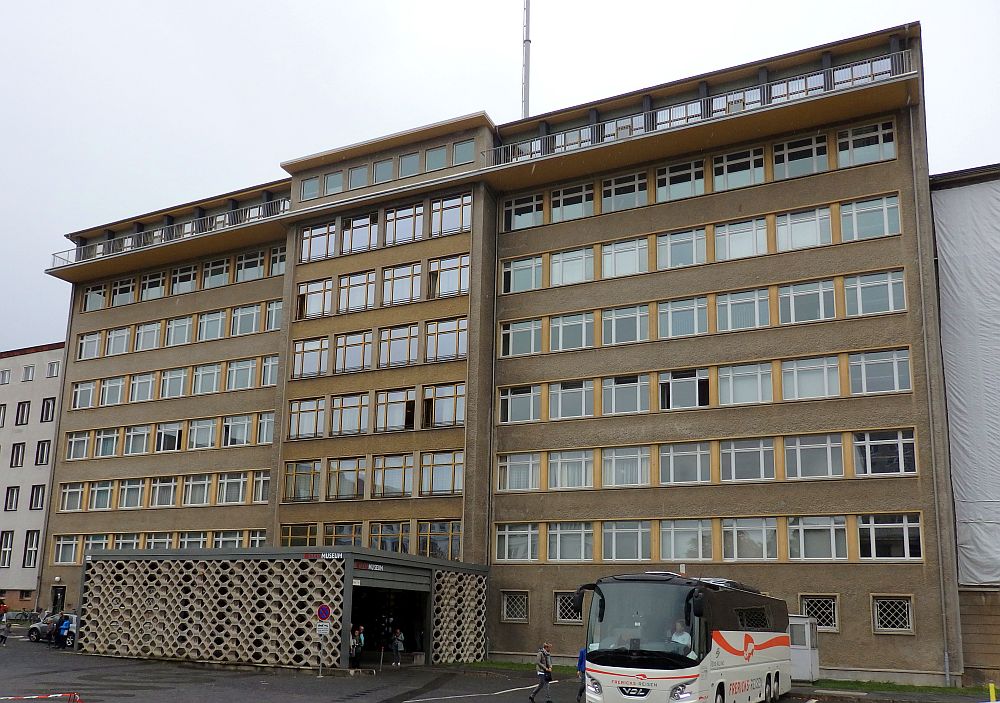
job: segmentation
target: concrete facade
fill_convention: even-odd
[[[498,126],[482,113],[287,162],[288,180],[72,234],[78,248],[61,256],[50,273],[75,283],[56,484],[86,482],[84,504],[98,482],[143,479],[142,508],[101,512],[53,503],[45,586],[65,579],[71,604],[85,548],[127,546],[160,548],[239,538],[241,546],[361,546],[490,565],[489,655],[520,659],[549,639],[560,656],[574,656],[585,633],[564,595],[600,575],[655,568],[738,579],[827,618],[820,644],[824,675],[939,682],[963,673],[924,130],[919,27],[914,24]],[[169,279],[188,261],[222,285],[133,303],[113,298],[115,282],[167,270]],[[74,383],[154,373],[160,386],[153,402],[73,408]],[[126,428],[182,421],[185,448],[212,418],[218,435],[210,449],[126,452]],[[196,367],[219,364],[240,383],[251,358],[257,380],[244,390],[193,395]],[[167,321],[190,317],[195,333],[225,309],[224,338],[168,346]],[[158,323],[158,349],[107,356],[108,345],[134,344],[140,323]],[[253,442],[227,447],[226,417],[247,415]],[[262,277],[240,282],[234,271],[263,251]],[[261,331],[233,337],[231,333],[257,305]],[[184,492],[196,492],[209,473],[212,499],[196,508]],[[217,229],[182,223],[213,211],[224,219]],[[104,285],[100,309],[84,311],[89,286]],[[286,198],[259,217],[225,214]],[[573,346],[571,327],[590,315],[586,341]],[[281,322],[268,332],[265,317],[280,302]],[[175,477],[178,494],[164,494],[157,478]],[[258,433],[273,412],[273,438]],[[211,262],[229,257],[227,279]],[[249,490],[268,475],[267,494]]]

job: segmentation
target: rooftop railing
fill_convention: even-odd
[[[51,269],[101,258],[128,253],[182,239],[196,237],[245,224],[275,217],[285,213],[290,209],[290,199],[282,198],[180,223],[165,225],[155,228],[119,236],[103,241],[95,242],[53,254]]]
[[[652,110],[513,143],[499,146],[485,153],[487,167],[500,166],[603,145],[685,127],[692,124],[721,119],[734,115],[854,88],[914,73],[910,50],[893,53],[816,71],[780,80],[665,106]]]

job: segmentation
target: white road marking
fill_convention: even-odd
[[[537,684],[529,686],[514,688],[493,692],[466,694],[438,697],[414,699],[409,699],[403,703],[426,703],[430,701],[439,701],[460,699],[473,698],[481,696],[496,696],[515,692],[528,690],[536,688]],[[558,680],[552,680],[549,685],[558,683]]]

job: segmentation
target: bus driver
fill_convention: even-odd
[[[674,623],[674,629],[670,636],[669,642],[677,646],[678,653],[690,656],[692,644],[692,639],[690,634],[686,629],[686,625],[684,619],[677,619]]]

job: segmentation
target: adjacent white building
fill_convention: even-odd
[[[52,466],[61,382],[64,343],[51,344],[0,352],[0,498],[3,502],[0,518],[0,597],[13,610],[36,607],[38,576],[44,546],[44,528]]]

